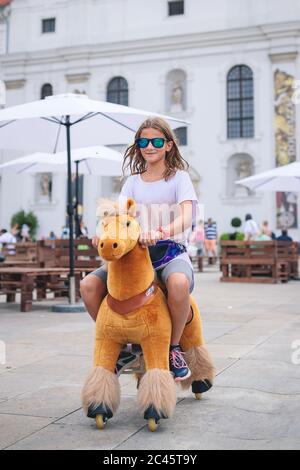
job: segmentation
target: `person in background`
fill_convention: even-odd
[[[209,218],[207,222],[205,223],[204,228],[205,241],[204,242],[206,254],[208,256],[209,260],[209,264],[214,264],[216,260],[217,256],[216,248],[217,238],[217,227],[215,222],[213,222],[212,218]]]
[[[57,238],[57,237],[54,232],[55,231],[50,231],[48,238],[48,240],[56,240]]]
[[[292,242],[293,240],[288,234],[288,230],[286,229],[282,229],[282,231],[281,235],[277,237],[277,240],[280,241],[287,241]]]
[[[14,246],[17,241],[16,237],[10,232],[9,232],[5,229],[1,229],[0,232],[0,248],[2,251],[3,246],[7,246],[6,247],[8,250],[8,254],[15,254],[15,246]]]
[[[21,236],[22,242],[26,242],[30,241],[30,228],[26,223],[22,225],[21,230]]]
[[[270,241],[272,237],[272,233],[270,229],[269,228],[269,224],[267,220],[266,220],[262,222],[261,229],[261,235],[265,235]]]
[[[244,227],[245,239],[247,241],[251,240],[255,240],[259,235],[260,231],[258,225],[255,220],[252,219],[252,215],[251,214],[247,214],[245,217],[245,223]]]
[[[21,231],[18,224],[17,223],[15,224],[11,227],[11,229],[10,233],[16,238],[17,242],[20,242],[21,240],[21,233],[20,233]]]
[[[263,235],[267,237],[269,237],[265,239],[267,240],[275,240],[276,238],[276,236],[269,227],[269,224],[267,220],[266,220],[262,222],[261,229],[261,235]]]
[[[199,256],[203,255],[204,243],[205,234],[204,231],[204,223],[201,219],[196,226],[195,226],[193,231],[191,232],[189,240],[189,243],[197,247],[197,256]]]
[[[64,239],[69,239],[70,234],[69,229],[68,227],[63,227],[62,229],[61,238]]]
[[[80,224],[80,233],[79,237],[82,238],[80,237],[84,238],[88,237],[88,230],[86,226],[85,226],[83,221],[81,221]]]

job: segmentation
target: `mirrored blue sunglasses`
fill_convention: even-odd
[[[151,141],[152,146],[155,148],[161,148],[163,147],[166,140],[167,139],[161,138],[154,138],[150,139],[146,138],[137,138],[135,142],[137,146],[141,149],[142,149],[146,148],[149,144]]]

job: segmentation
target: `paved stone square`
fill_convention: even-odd
[[[0,449],[178,449],[300,449],[300,365],[293,364],[292,354],[300,358],[292,348],[293,341],[300,340],[300,282],[294,281],[276,285],[250,284],[224,284],[219,282],[220,273],[213,269],[197,275],[194,293],[201,308],[208,347],[214,358],[218,373],[213,389],[197,402],[191,392],[182,392],[178,387],[178,403],[173,419],[162,421],[156,433],[150,433],[136,408],[136,392],[133,376],[121,375],[122,395],[121,406],[104,431],[97,430],[93,421],[86,418],[81,410],[80,391],[92,363],[94,325],[86,313],[69,314],[52,313],[49,308],[54,301],[35,304],[32,312],[20,314],[18,305],[5,303],[0,295],[0,340],[6,344],[6,364],[0,366]]]

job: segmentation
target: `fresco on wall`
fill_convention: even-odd
[[[294,162],[296,159],[296,112],[295,105],[293,101],[294,87],[294,77],[285,71],[277,68],[274,73],[275,123],[275,144],[276,166],[282,166]],[[281,192],[276,194],[276,210],[277,228],[298,228],[297,213],[297,194],[288,192],[284,193]]]

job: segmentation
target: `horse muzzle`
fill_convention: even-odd
[[[100,257],[107,261],[112,261],[120,258],[125,254],[126,250],[126,244],[124,240],[106,238],[108,239],[100,239],[98,246],[98,250]]]

